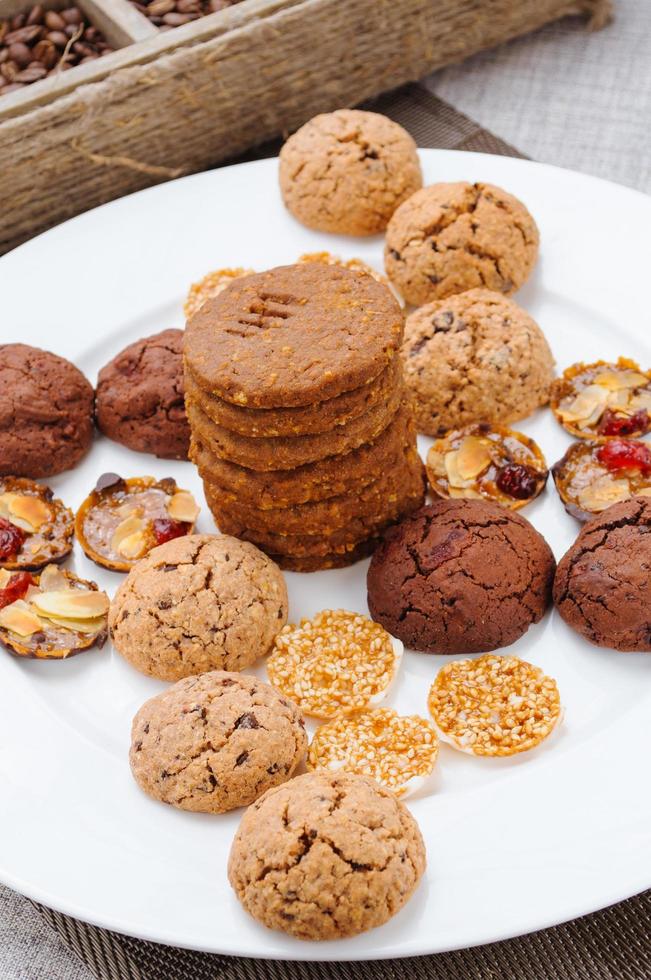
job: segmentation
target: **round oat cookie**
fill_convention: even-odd
[[[534,220],[524,205],[515,197],[498,187],[487,183],[436,183],[418,191],[397,209],[388,226],[385,249],[385,266],[387,275],[408,303],[419,305],[477,287],[485,287],[507,295],[514,292],[528,279],[538,255],[539,233]]]
[[[176,329],[168,329],[130,344],[99,371],[96,397],[97,426],[107,437],[136,451],[153,454],[165,459],[187,459],[190,433],[184,407],[184,386],[182,357],[183,331]]]
[[[332,774],[320,771],[304,774],[268,792],[246,811],[233,842],[228,865],[228,878],[245,910],[264,925],[306,940],[339,939],[355,935],[385,923],[402,908],[414,892],[426,867],[425,845],[413,815],[392,793],[366,777],[345,773]]]
[[[281,572],[271,560],[251,544],[227,536],[189,535],[173,539],[154,549],[132,569],[114,597],[109,617],[109,628],[116,649],[137,669],[146,674],[169,681],[215,669],[242,670],[268,652],[276,635],[285,626],[288,605],[286,586]]]
[[[251,470],[215,456],[195,433],[191,443],[191,456],[205,482],[220,487],[223,498],[229,496],[262,509],[275,509],[324,500],[330,497],[360,490],[375,480],[381,471],[398,468],[411,459],[416,447],[416,433],[409,402],[404,402],[389,424],[374,441],[362,445],[350,453],[330,457],[290,470],[262,471]]]
[[[485,652],[510,645],[541,619],[550,603],[555,561],[548,544],[525,518],[490,501],[466,500],[442,500],[421,509],[388,531],[371,561],[367,578],[369,609],[373,618],[411,649],[429,653],[448,654]]]
[[[0,476],[21,476],[35,478],[51,476],[74,467],[90,448],[93,436],[94,389],[78,368],[65,359],[49,352],[19,343],[0,345]]]
[[[297,467],[328,457],[347,453],[366,443],[371,442],[384,430],[396,413],[404,397],[404,389],[401,381],[389,394],[385,401],[374,404],[364,414],[352,419],[345,425],[335,427],[329,431],[305,435],[281,437],[251,437],[233,432],[210,419],[200,404],[189,398],[187,404],[188,417],[195,435],[205,443],[214,455],[254,470],[293,470]]]
[[[650,497],[637,496],[611,506],[585,524],[575,542],[559,562],[554,584],[554,602],[562,618],[585,639],[596,645],[626,652],[651,652],[651,575],[651,501]]]
[[[133,719],[130,757],[131,771],[140,788],[151,797],[184,810],[199,812],[221,813],[250,804],[267,790],[289,779],[305,756],[307,743],[303,720],[296,706],[256,677],[221,671],[212,671],[183,679],[145,703]]]
[[[385,369],[402,341],[403,317],[398,302],[384,285],[346,269],[319,263],[306,263],[275,268],[263,273],[236,279],[226,291],[206,302],[186,327],[184,354],[187,368],[200,387],[224,400],[250,408],[288,408],[315,404],[355,389],[377,377]]]
[[[401,126],[380,114],[357,110],[341,109],[334,112],[315,116],[289,138],[281,149],[279,160],[279,181],[284,202],[290,212],[306,226],[321,231],[363,236],[383,232],[396,208],[422,185],[422,175],[415,142]]]
[[[207,392],[199,386],[190,371],[186,372],[185,382],[188,399],[194,401],[211,421],[224,428],[248,438],[291,437],[326,433],[351,422],[387,401],[395,390],[402,385],[402,361],[396,353],[380,375],[360,387],[315,405],[283,409],[252,409],[234,405]]]
[[[534,320],[512,300],[486,289],[472,289],[460,295],[426,304],[407,318],[402,354],[406,385],[413,396],[415,417],[419,431],[437,437],[452,429],[478,422],[505,424],[524,418],[549,401],[550,389],[554,376],[554,359],[544,335]]]

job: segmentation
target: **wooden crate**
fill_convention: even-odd
[[[0,97],[0,252],[77,213],[153,183],[203,169],[281,133],[291,131],[315,113],[357,103],[569,13],[585,14],[594,28],[607,21],[611,0],[276,0],[249,0],[163,33],[126,0],[77,0],[78,4],[117,50],[93,61]],[[31,6],[23,0],[0,0],[0,19]],[[45,0],[47,8],[61,7],[61,0]]]

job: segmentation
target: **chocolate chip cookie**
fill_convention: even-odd
[[[554,360],[547,341],[536,322],[512,300],[486,289],[473,289],[456,296],[427,304],[407,317],[402,354],[406,384],[414,399],[414,410],[419,431],[432,436],[442,436],[450,429],[463,427],[474,422],[507,423],[524,418],[549,401],[554,372]]]
[[[136,451],[153,454],[165,459],[187,459],[190,433],[185,411],[182,354],[183,330],[169,329],[130,344],[99,371],[96,398],[97,426],[107,437]]]
[[[425,847],[417,824],[407,808],[392,793],[362,775],[320,772],[306,773],[268,792],[246,811],[233,842],[228,865],[229,880],[244,908],[262,924],[306,940],[341,939],[386,923],[409,900],[426,868]]]
[[[306,754],[307,742],[303,721],[297,706],[256,677],[220,671],[212,671],[183,679],[145,703],[133,719],[130,759],[132,773],[140,788],[151,797],[184,810],[213,813],[221,813],[250,804],[266,791],[289,779]]]
[[[369,607],[372,617],[413,650],[445,654],[485,652],[511,644],[542,618],[550,602],[555,563],[549,545],[524,517],[485,500],[442,500],[421,509],[388,531],[372,558],[367,577]]]
[[[396,208],[423,184],[415,141],[401,126],[381,114],[357,110],[341,109],[334,112],[315,116],[288,139],[281,150],[279,160],[280,189],[287,209],[304,225],[320,231],[366,236],[382,232]]]
[[[388,226],[385,249],[385,266],[387,274],[407,302],[418,305],[478,287],[484,287],[505,294],[513,293],[529,278],[538,254],[539,234],[534,220],[524,205],[515,197],[493,184],[473,183],[436,183],[416,192],[397,209]]]
[[[554,584],[554,602],[562,618],[585,639],[596,645],[626,652],[651,652],[651,512],[651,500],[647,497],[633,497],[610,507],[585,524],[575,542],[559,562]]]
[[[72,363],[52,353],[22,344],[0,344],[0,476],[48,477],[74,467],[90,448],[93,436],[94,392],[88,380]]]
[[[111,605],[109,627],[115,647],[131,664],[143,673],[169,681],[215,669],[242,670],[267,652],[287,618],[287,593],[283,576],[275,564],[251,544],[226,536],[190,535],[174,539],[154,549],[133,568],[118,590]]]

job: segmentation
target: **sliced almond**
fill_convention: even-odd
[[[194,523],[199,513],[200,509],[191,493],[187,491],[176,491],[167,505],[167,512],[172,519],[182,522],[190,523]]]
[[[474,479],[486,470],[492,461],[491,456],[483,440],[476,436],[466,436],[462,441],[457,451],[456,468],[461,478],[465,480]]]
[[[122,555],[121,544],[135,533],[144,531],[145,523],[141,518],[135,515],[131,515],[124,520],[116,527],[111,540],[111,548]]]
[[[61,617],[51,617],[43,614],[43,620],[49,625],[54,628],[60,629],[61,628],[69,630],[85,635],[92,635],[100,632],[106,625],[106,616],[101,616],[96,618],[83,620],[79,619],[69,619]]]
[[[143,530],[138,530],[122,539],[116,551],[124,558],[128,560],[134,560],[143,556],[147,549],[147,540]]]
[[[427,466],[435,475],[443,477],[446,476],[446,469],[445,465],[444,454],[437,451],[432,446],[427,455]]]
[[[92,590],[86,591],[70,589],[60,591],[42,592],[30,600],[38,612],[59,619],[83,620],[94,619],[106,615],[109,607],[109,600],[106,593]]]
[[[651,487],[645,487],[645,488],[638,490],[635,492],[635,496],[640,496],[651,497]]]
[[[29,604],[22,599],[20,599],[0,610],[0,627],[4,628],[23,637],[28,637],[43,630],[43,623],[39,618],[30,608]]]
[[[473,479],[464,479],[460,474],[457,463],[458,457],[458,451],[454,450],[446,453],[444,459],[447,478],[449,486],[460,489],[470,487],[473,482]]]
[[[640,387],[649,383],[649,379],[640,373],[632,370],[623,370],[616,372],[605,371],[594,378],[594,383],[604,387],[612,391],[623,389],[630,389]]]
[[[24,530],[38,531],[41,527],[51,521],[53,512],[51,506],[39,497],[26,494],[9,494],[12,499],[9,503],[9,507],[14,523],[21,521],[25,524]]]
[[[577,421],[596,421],[600,418],[608,403],[608,389],[599,385],[593,384],[588,386],[569,402],[563,401],[558,408],[558,413],[564,421],[570,422]]]
[[[12,575],[12,573],[4,569],[0,569],[0,589],[4,589],[7,585]]]
[[[646,391],[641,391],[631,397],[629,401],[629,411],[633,414],[640,410],[645,410],[651,414],[651,391],[644,390]]]
[[[53,592],[66,590],[71,588],[69,581],[60,568],[55,564],[51,564],[46,566],[40,574],[39,583],[39,589],[43,592]]]
[[[125,518],[131,516],[142,518],[144,515],[144,508],[141,506],[132,498],[127,497],[126,501],[119,506],[115,511],[120,517]]]
[[[628,499],[631,495],[629,482],[625,479],[614,479],[607,475],[600,477],[591,484],[581,490],[578,496],[580,506],[588,512],[599,513],[615,503]]]

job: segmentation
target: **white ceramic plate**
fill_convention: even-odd
[[[260,927],[241,910],[226,881],[226,857],[241,813],[215,817],[178,812],[145,798],[131,779],[127,759],[131,718],[140,704],[165,686],[138,674],[108,647],[62,662],[23,661],[0,654],[0,877],[6,884],[50,906],[97,924],[148,939],[224,953],[294,959],[364,959],[421,954],[492,941],[547,926],[607,905],[651,886],[651,789],[647,766],[651,748],[651,657],[595,649],[580,640],[552,613],[508,651],[537,663],[558,679],[567,714],[561,733],[539,752],[512,760],[478,760],[442,746],[437,790],[409,801],[428,845],[428,873],[413,899],[388,925],[352,940],[325,944],[305,944]],[[165,184],[99,208],[46,233],[0,260],[1,341],[25,341],[67,355],[94,381],[99,367],[131,340],[182,323],[181,303],[189,283],[213,268],[242,265],[261,269],[293,261],[301,252],[325,249],[381,267],[381,241],[319,236],[294,223],[280,204],[275,161],[271,160],[227,168]],[[542,250],[534,276],[517,297],[547,333],[560,369],[576,360],[628,355],[649,366],[651,327],[647,294],[651,201],[639,193],[577,174],[514,159],[431,150],[422,153],[426,181],[481,180],[500,184],[524,200],[540,225]],[[201,496],[199,480],[191,464],[162,462],[99,439],[79,468],[51,482],[64,501],[76,508],[102,471],[172,476]],[[365,561],[349,569],[288,577],[291,620],[330,606],[366,610]],[[435,672],[448,658],[408,653],[390,702],[401,711],[426,714],[426,694]],[[564,511],[551,483],[543,496],[524,511],[560,557],[580,528]],[[550,463],[561,456],[570,440],[546,411],[520,426],[540,442]],[[73,567],[113,593],[121,577],[92,566],[76,548]],[[215,528],[204,508],[198,530]]]

